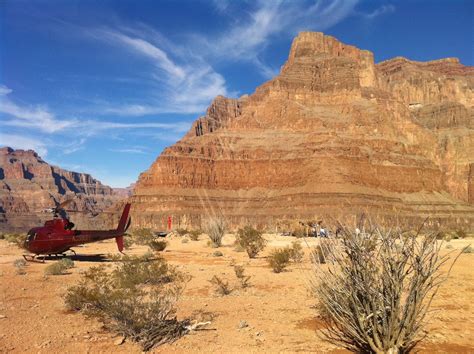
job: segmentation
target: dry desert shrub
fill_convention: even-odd
[[[189,320],[177,321],[175,304],[183,290],[185,276],[168,265],[164,259],[160,258],[151,259],[150,257],[130,257],[124,256],[117,268],[109,272],[105,266],[93,267],[85,272],[79,284],[68,288],[65,298],[67,309],[81,311],[88,316],[97,318],[109,329],[140,344],[143,350],[147,351],[158,345],[175,341],[188,331]]]
[[[164,251],[166,248],[168,244],[168,242],[164,240],[157,240],[153,239],[155,240],[151,240],[148,242],[148,246],[154,251]]]
[[[240,245],[244,249],[245,249],[250,259],[251,258],[255,258],[261,250],[262,251],[265,247],[266,241],[263,237],[261,232],[255,229],[250,226],[246,226],[242,229],[239,229],[237,233],[236,239],[236,243]]]
[[[229,282],[223,279],[222,279],[216,275],[214,275],[209,282],[215,286],[216,293],[222,296],[228,295],[232,292],[232,288],[230,287]]]
[[[175,231],[179,236],[185,236],[189,233],[187,229],[179,228]]]
[[[249,283],[251,276],[247,276],[245,273],[245,269],[243,265],[233,265],[235,274],[239,281],[242,288],[246,288],[250,286],[250,283]]]
[[[148,244],[154,237],[153,231],[151,229],[147,228],[141,228],[137,229],[134,229],[131,233],[132,241],[137,244],[140,245],[148,245]]]
[[[223,255],[224,254],[220,251],[214,251],[212,255],[215,257],[222,257]]]
[[[293,236],[298,238],[302,238],[307,236],[306,229],[304,227],[300,226],[299,226],[295,228],[291,231],[291,236]]]
[[[278,248],[280,249],[276,249],[272,250],[267,259],[269,265],[273,270],[273,272],[278,273],[282,272],[287,266],[289,264],[290,260],[290,253],[291,253],[289,248]]]
[[[16,270],[16,274],[21,275],[22,275],[26,274],[25,268],[27,265],[27,263],[25,259],[18,259],[14,261],[13,264]]]
[[[49,265],[44,269],[44,273],[46,276],[51,275],[63,275],[65,274],[67,269],[68,269],[68,265],[61,261],[57,261]]]
[[[290,256],[290,260],[296,263],[298,263],[302,262],[304,255],[303,246],[302,248],[301,242],[297,241],[293,241],[291,247],[289,248]]]
[[[13,233],[11,234],[6,234],[5,233],[4,238],[7,242],[12,243],[18,246],[19,247],[23,248],[23,246],[27,236],[26,234]]]
[[[441,242],[436,241],[436,234],[422,235],[418,232],[414,237],[405,237],[401,231],[393,230],[386,231],[376,226],[370,227],[360,234],[342,225],[341,240],[328,240],[323,251],[327,252],[324,258],[327,265],[316,262],[314,267],[312,289],[315,296],[319,301],[321,312],[328,328],[322,332],[325,339],[351,351],[363,353],[409,353],[423,337],[421,332],[432,300],[446,276],[440,273],[440,267],[447,262],[448,256],[440,256]]]
[[[222,244],[222,239],[225,233],[227,226],[225,219],[222,217],[215,217],[208,220],[206,226],[206,232],[211,240],[212,246],[216,247],[220,247]]]
[[[320,239],[320,244],[315,246],[311,253],[311,259],[313,263],[320,264],[325,264],[326,262],[326,258],[328,255],[328,248],[331,244],[331,241]]]
[[[188,233],[189,238],[193,241],[197,241],[199,240],[199,236],[203,233],[202,232],[201,230],[193,230]]]

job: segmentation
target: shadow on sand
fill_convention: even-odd
[[[78,255],[57,256],[46,256],[44,259],[45,261],[52,260],[50,261],[59,260],[63,258],[69,258],[74,261],[85,262],[101,262],[99,263],[108,262],[112,262],[112,260],[105,255],[101,254],[90,254],[86,255],[76,254]]]

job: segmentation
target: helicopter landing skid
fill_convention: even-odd
[[[45,263],[45,256],[42,257],[42,259],[40,259],[40,256],[36,255],[28,255],[24,254],[23,257],[26,261],[30,262]]]

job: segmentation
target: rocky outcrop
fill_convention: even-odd
[[[39,224],[52,216],[41,211],[55,206],[57,203],[70,199],[75,200],[66,208],[71,210],[70,216],[79,227],[108,227],[109,222],[104,218],[91,218],[92,215],[96,215],[109,208],[120,199],[110,187],[104,185],[88,174],[68,171],[48,164],[32,150],[14,150],[8,147],[2,147],[0,151],[0,215],[0,230],[12,230],[23,231]]]
[[[254,94],[235,99],[218,96],[208,109],[206,115],[198,119],[185,137],[174,145],[165,149],[148,171],[141,174],[132,198],[135,224],[162,229],[168,215],[174,217],[175,224],[200,226],[204,218],[222,213],[235,225],[246,223],[272,225],[288,220],[328,217],[349,218],[362,211],[369,212],[387,220],[401,219],[411,225],[430,215],[433,223],[456,224],[460,227],[472,226],[474,221],[474,206],[472,202],[472,165],[474,161],[473,118],[473,70],[452,59],[423,63],[397,58],[376,65],[370,52],[347,45],[321,33],[300,33],[292,44],[289,57],[278,76],[258,87]]]

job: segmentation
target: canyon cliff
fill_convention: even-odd
[[[97,227],[113,227],[110,217],[92,217],[110,208],[121,199],[111,188],[103,184],[88,174],[68,171],[48,164],[35,152],[31,150],[15,150],[4,146],[0,151],[0,231],[25,231],[34,226],[37,226],[53,216],[49,213],[43,213],[45,209],[55,207],[57,203],[70,199],[74,200],[66,207],[72,211],[68,214],[78,227],[86,228]]]
[[[165,149],[148,170],[140,175],[132,196],[134,225],[164,229],[167,216],[173,216],[174,226],[201,226],[207,217],[222,214],[235,226],[247,223],[270,227],[293,220],[311,220],[323,218],[348,219],[363,211],[387,222],[401,220],[403,224],[413,225],[430,216],[430,223],[466,229],[474,226],[474,68],[465,66],[453,58],[424,62],[417,62],[398,57],[375,65],[372,52],[347,45],[321,33],[303,32],[294,39],[287,62],[282,67],[278,76],[258,87],[253,94],[236,99],[216,97],[207,110],[206,115],[197,119],[188,133],[177,143]]]

